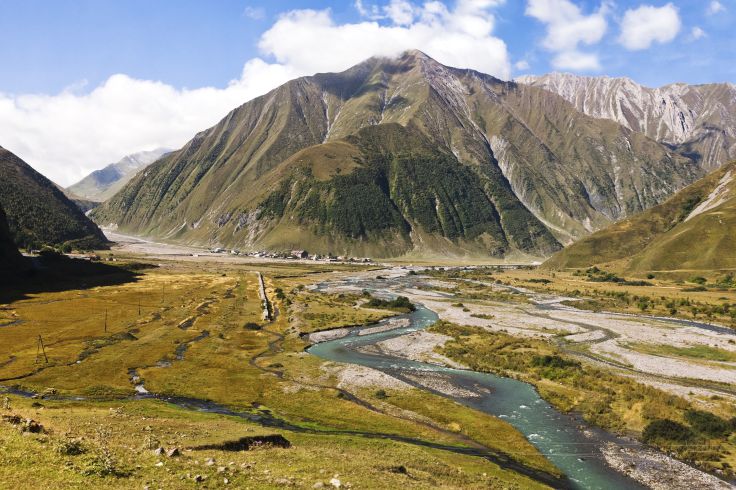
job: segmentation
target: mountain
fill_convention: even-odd
[[[594,234],[566,248],[549,259],[543,266],[551,269],[582,268],[618,261],[616,268],[632,272],[686,270],[700,270],[707,271],[736,268],[736,161],[727,164],[695,183],[678,192],[665,202],[629,219],[624,220]]]
[[[657,88],[644,87],[627,78],[591,77],[560,73],[554,73],[541,76],[525,76],[515,79],[520,83],[542,88],[557,93],[573,104],[577,109],[593,117],[610,119],[630,129],[640,132],[696,160],[705,170],[712,170],[729,161],[736,158],[736,85],[729,83],[694,85],[676,83]]]
[[[110,198],[116,193],[138,172],[171,150],[160,148],[152,151],[143,151],[126,156],[116,163],[110,164],[99,170],[95,171],[80,181],[67,188],[68,191],[84,200],[96,202],[102,202]]]
[[[0,205],[5,211],[11,235],[18,246],[24,248],[38,247],[43,244],[58,245],[66,243],[83,248],[102,247],[108,242],[98,227],[84,215],[80,209],[64,195],[56,185],[34,170],[22,160],[8,150],[0,147]]]
[[[560,248],[560,242],[568,242],[658,203],[704,174],[697,164],[645,136],[611,121],[585,116],[563,98],[539,88],[499,80],[476,71],[446,67],[418,51],[410,51],[397,58],[372,58],[346,71],[299,78],[237,108],[215,126],[198,134],[180,150],[167,154],[131,180],[119,193],[91,213],[96,221],[132,233],[185,242],[253,249],[306,248],[310,251],[379,256],[441,253],[504,256],[517,252],[542,257]]]
[[[8,226],[6,216],[1,206],[0,208],[0,271],[17,268],[20,264],[21,260],[21,256],[11,236]]]

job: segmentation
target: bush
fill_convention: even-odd
[[[532,365],[535,367],[541,367],[562,368],[560,369],[569,368],[576,368],[580,367],[580,363],[574,361],[570,361],[556,355],[545,355],[543,356],[535,356],[532,360]]]
[[[385,300],[378,298],[371,298],[366,304],[367,307],[375,308],[388,309],[402,310],[415,311],[416,307],[412,304],[408,298],[403,296],[399,296],[393,300]]]
[[[699,432],[704,435],[711,437],[726,437],[732,432],[732,428],[727,421],[711,413],[692,409],[685,412],[685,419],[695,431]]]
[[[677,422],[667,419],[658,419],[649,423],[643,431],[642,438],[644,442],[649,443],[660,440],[667,441],[684,442],[691,441],[694,436],[693,432],[686,426]]]

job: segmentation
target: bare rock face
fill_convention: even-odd
[[[108,165],[103,168],[92,173],[67,189],[71,193],[94,202],[101,202],[111,197],[118,191],[134,176],[170,150],[161,148],[149,151],[144,151],[125,156],[120,161]]]
[[[628,128],[646,135],[696,159],[704,169],[710,171],[731,160],[736,159],[736,85],[729,83],[694,85],[676,83],[657,88],[645,87],[628,78],[588,77],[562,73],[554,73],[541,76],[524,76],[517,79],[519,83],[542,88],[558,94],[570,102],[579,110],[592,117],[610,119]]]

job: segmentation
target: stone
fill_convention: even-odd
[[[156,456],[161,456],[165,454],[165,449],[162,447],[158,447],[153,451]]]
[[[336,478],[332,478],[329,483],[335,488],[341,488],[342,484],[340,480]]]
[[[205,461],[205,465],[208,466],[212,466],[216,463],[215,462],[213,458],[207,458]]]
[[[178,448],[174,447],[172,448],[171,448],[166,452],[166,456],[170,458],[180,456],[180,451]]]

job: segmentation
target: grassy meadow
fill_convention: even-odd
[[[0,487],[50,488],[128,488],[135,487],[170,488],[219,487],[258,488],[329,486],[333,478],[344,486],[397,488],[537,488],[560,473],[506,422],[416,389],[380,391],[341,384],[336,374],[341,369],[306,353],[302,333],[375,321],[396,312],[365,307],[362,296],[310,293],[306,286],[359,267],[294,264],[218,264],[164,260],[143,268],[132,257],[119,257],[116,266],[138,271],[131,281],[106,285],[92,282],[26,294],[0,305],[0,385],[46,395],[33,399],[7,393],[0,408]],[[245,437],[258,437],[277,433],[290,441],[289,449],[262,443],[248,451],[228,451],[221,445]],[[255,272],[263,273],[276,317],[272,322],[263,322]],[[194,398],[215,403],[225,414],[210,413],[167,402],[165,396]],[[536,480],[500,466],[505,457],[541,476]],[[44,427],[41,433],[20,432],[16,417],[34,420]],[[132,375],[159,398],[136,398]],[[170,458],[153,452],[159,447],[178,448],[181,454]],[[489,457],[461,454],[464,447]]]

